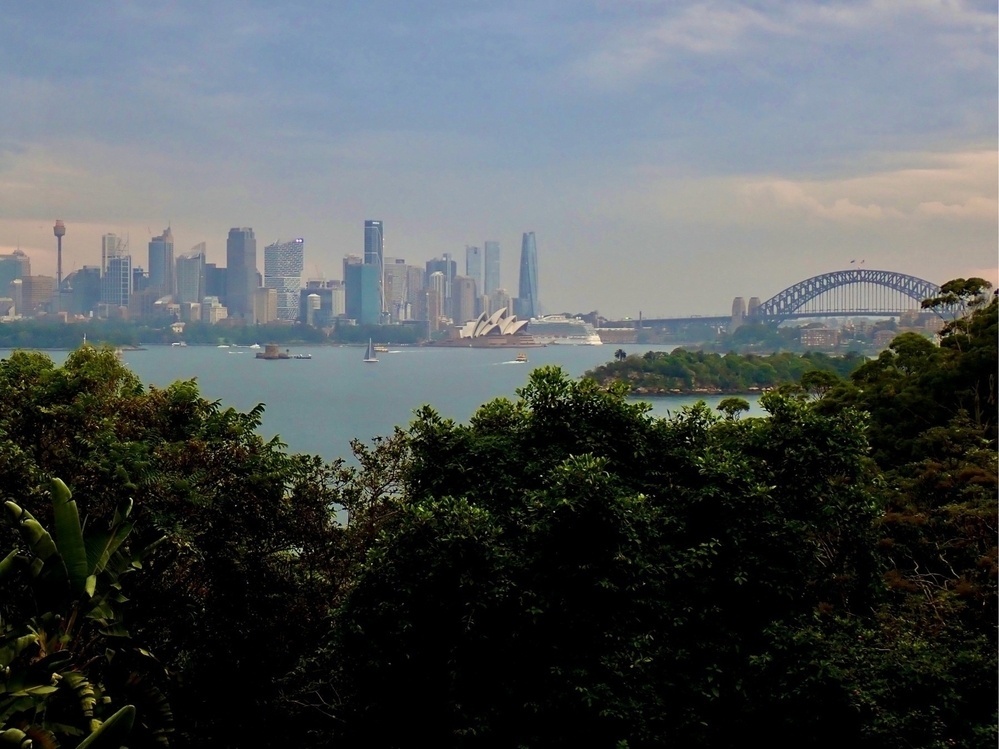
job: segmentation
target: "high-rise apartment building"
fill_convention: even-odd
[[[175,294],[174,259],[174,241],[170,227],[167,227],[160,236],[153,237],[148,244],[148,256],[149,288],[161,296],[171,296]]]
[[[366,220],[364,224],[364,254],[363,258],[364,264],[376,266],[377,270],[379,303],[379,313],[385,312],[386,308],[384,292],[384,228],[381,220]]]
[[[475,293],[478,294],[482,292],[483,286],[483,253],[481,248],[474,246],[466,246],[465,251],[465,276],[473,280],[475,284]]]
[[[298,238],[287,242],[277,242],[264,248],[264,286],[275,290],[277,294],[277,319],[283,321],[294,321],[300,317],[300,290],[302,286],[302,273],[304,269],[304,238]]]
[[[515,312],[520,319],[530,319],[539,315],[538,295],[538,266],[536,241],[534,232],[527,232],[523,234],[520,262],[519,291]]]
[[[483,286],[479,292],[490,295],[500,287],[500,246],[498,242],[494,241],[485,241],[484,246],[484,273]]]
[[[183,304],[200,303],[204,297],[208,295],[206,289],[206,244],[202,242],[195,246],[190,251],[179,256],[176,262],[176,302]]]
[[[226,303],[228,317],[238,319],[248,324],[254,324],[254,309],[255,291],[257,287],[256,240],[252,227],[231,228],[227,237],[226,253],[226,262],[227,266],[226,281],[227,290]]]

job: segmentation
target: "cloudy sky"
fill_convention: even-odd
[[[148,239],[171,225],[178,254],[205,240],[210,261],[225,264],[225,237],[231,226],[253,226],[260,247],[282,238],[305,237],[307,277],[340,278],[342,256],[362,251],[365,218],[385,221],[386,254],[418,265],[447,251],[464,260],[464,246],[500,241],[503,285],[515,291],[521,233],[537,233],[541,302],[548,311],[599,312],[609,317],[726,314],[734,296],[768,298],[800,280],[860,263],[937,282],[976,274],[998,282],[997,15],[995,0],[870,0],[814,2],[689,2],[678,0],[386,0],[307,2],[76,1],[5,4],[0,14],[0,252],[20,247],[31,256],[33,273],[55,273],[54,219],[66,221],[63,271],[99,262],[101,233],[127,234],[136,263],[145,265]]]

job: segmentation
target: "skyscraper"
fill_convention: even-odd
[[[386,312],[384,293],[384,228],[381,220],[366,220],[364,224],[364,264],[373,265],[377,268],[379,307],[380,312]]]
[[[206,292],[206,244],[202,242],[195,246],[187,253],[180,255],[176,262],[176,302],[181,303],[200,303],[204,297],[209,295]]]
[[[101,303],[112,308],[127,307],[132,289],[132,265],[126,241],[112,233],[102,235],[101,294]]]
[[[516,312],[517,316],[523,319],[527,319],[538,316],[539,312],[538,297],[538,267],[536,241],[534,232],[527,232],[523,234],[520,262],[519,289]]]
[[[175,293],[174,258],[174,243],[171,230],[168,226],[160,236],[153,237],[148,244],[148,258],[149,288],[161,296],[171,296]]]
[[[465,276],[473,280],[475,284],[475,295],[481,294],[483,290],[483,254],[481,248],[473,246],[466,246],[465,250],[466,258],[466,263]]]
[[[484,244],[484,284],[480,293],[490,295],[500,287],[500,246],[498,242],[494,241],[486,241]]]
[[[302,284],[301,276],[304,269],[304,238],[299,238],[286,242],[277,242],[264,248],[264,286],[277,290],[277,320],[294,321],[298,318],[300,310],[300,291]]]
[[[10,283],[16,279],[22,278],[30,275],[30,260],[26,254],[19,249],[8,255],[0,255],[0,297],[5,297],[9,295],[9,291]]]
[[[256,241],[252,227],[231,228],[227,237],[226,255],[227,271],[226,276],[228,317],[242,320],[249,324],[254,323],[254,301],[257,284],[256,253]]]

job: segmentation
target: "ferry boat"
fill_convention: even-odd
[[[520,351],[515,358],[515,361],[519,363],[526,363],[528,360],[526,354]]]
[[[603,343],[593,325],[580,318],[570,317],[563,315],[550,315],[530,319],[525,331],[538,343],[542,345],[602,345]]]

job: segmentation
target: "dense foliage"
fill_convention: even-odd
[[[693,387],[711,372],[736,384],[768,367],[798,384],[762,394],[763,417],[745,417],[742,399],[727,398],[714,413],[702,404],[662,420],[627,399],[630,384],[570,379],[557,368],[536,369],[516,400],[497,399],[460,425],[424,407],[409,425],[369,445],[355,442],[352,465],[292,453],[258,435],[261,407],[244,414],[201,398],[194,381],[147,389],[107,349],[79,348],[58,368],[43,354],[18,351],[0,362],[0,481],[10,523],[1,528],[0,621],[0,745],[22,746],[21,734],[67,746],[316,746],[726,747],[744,744],[879,747],[985,747],[997,743],[996,302],[974,278],[944,286],[941,304],[965,303],[971,313],[946,327],[940,346],[902,334],[878,360],[848,364],[827,356],[739,357],[677,352],[677,359],[625,357],[618,364],[653,368],[681,363]],[[82,553],[114,537],[113,554]]]
[[[626,382],[632,393],[662,395],[704,392],[745,393],[764,390],[787,384],[798,384],[806,373],[819,372],[846,377],[866,360],[858,354],[831,356],[817,351],[804,354],[784,353],[765,355],[728,353],[724,355],[678,348],[668,352],[650,351],[642,355],[620,355],[614,360],[585,374],[604,385],[613,382]]]

